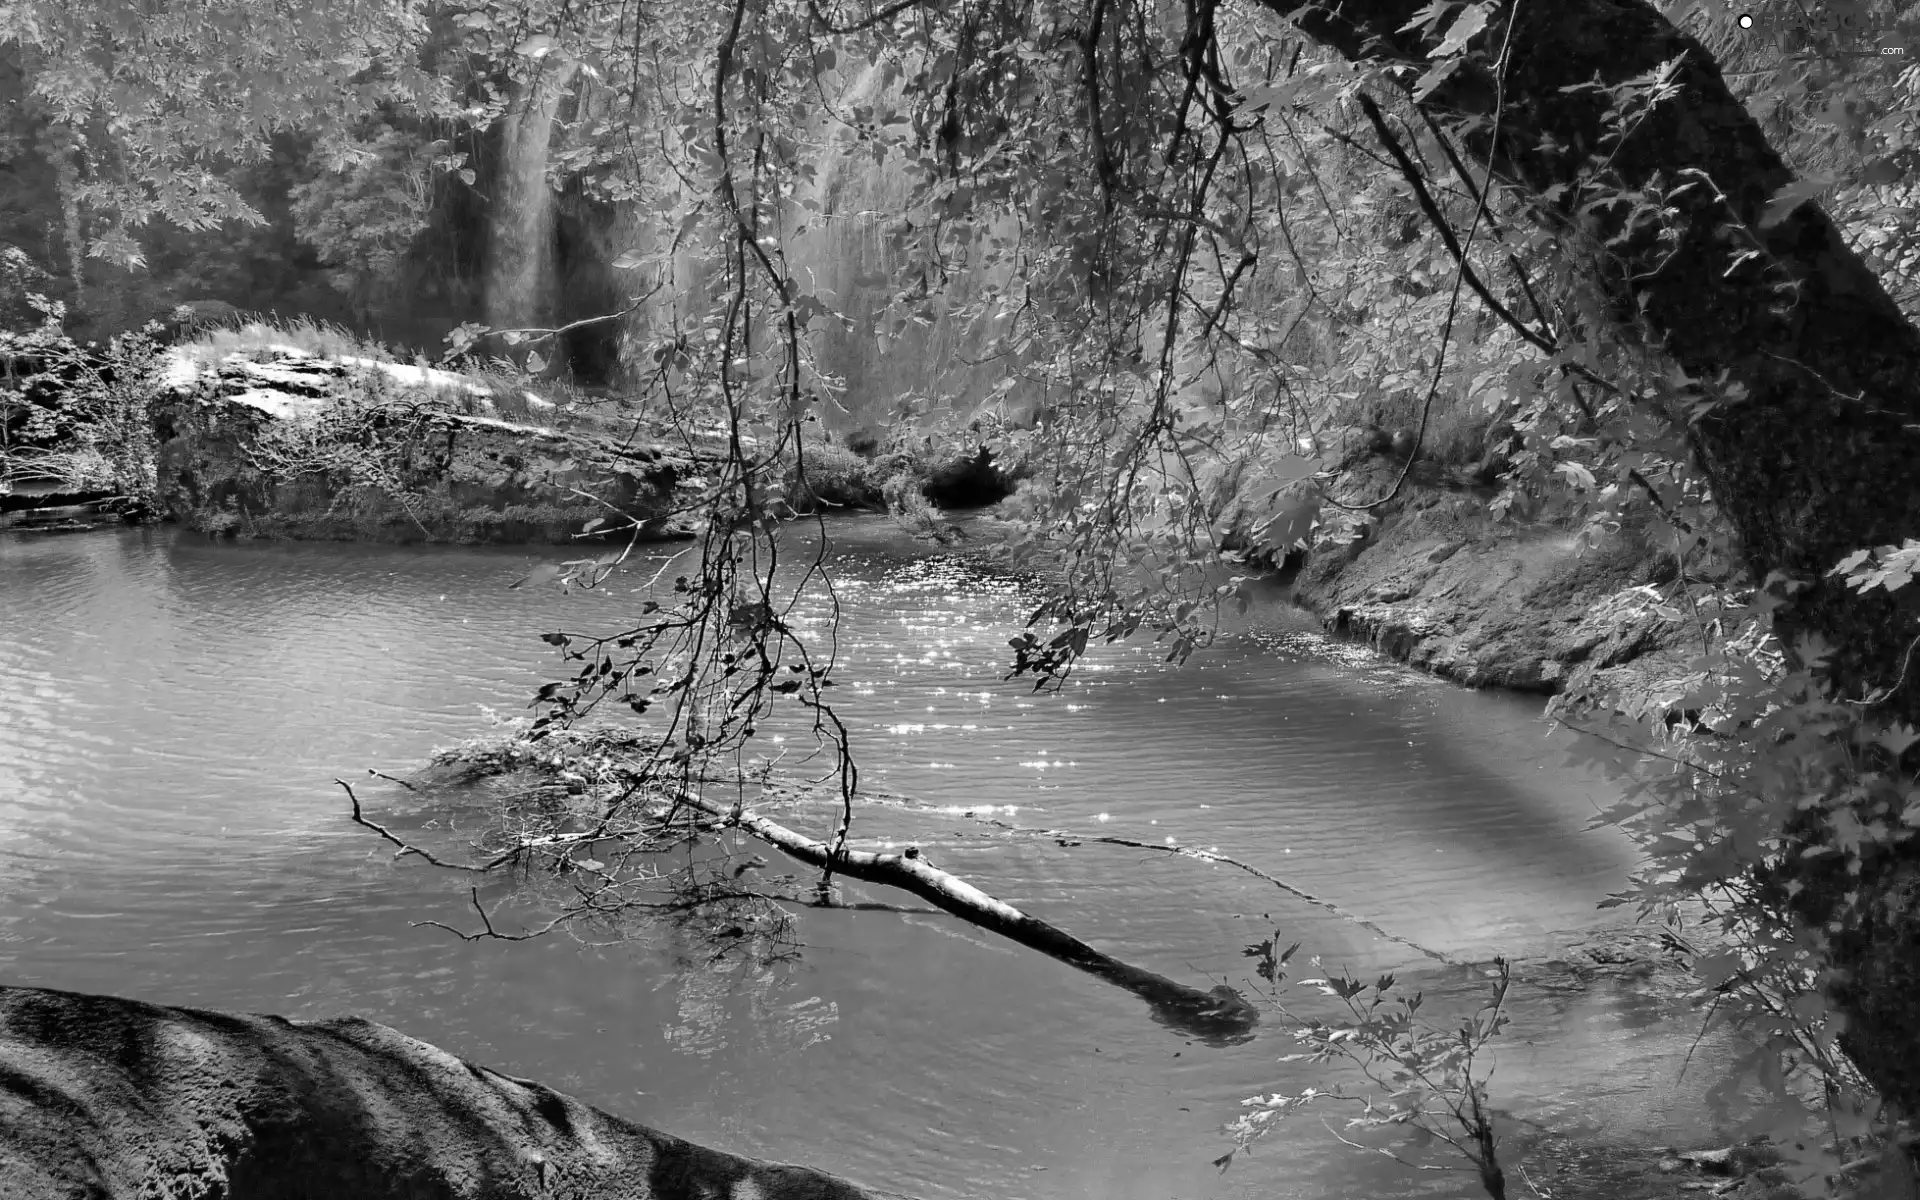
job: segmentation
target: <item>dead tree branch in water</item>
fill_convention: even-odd
[[[926,861],[916,850],[883,854],[830,846],[753,813],[732,811],[693,796],[682,796],[681,803],[733,825],[802,862],[852,878],[905,890],[954,915],[1130,991],[1148,1002],[1158,1021],[1213,1041],[1228,1042],[1249,1039],[1258,1011],[1236,991],[1223,984],[1205,992],[1109,956],[1067,933],[1000,900]]]
[[[717,804],[684,792],[668,810],[691,813],[718,826],[736,828],[801,863],[853,879],[903,890],[954,916],[1128,990],[1148,1003],[1157,1021],[1216,1045],[1250,1040],[1259,1010],[1232,988],[1221,984],[1205,991],[1120,960],[930,864],[914,849],[899,854],[858,851],[816,840],[742,808]],[[466,940],[526,940],[548,933],[576,917],[612,915],[627,909],[685,911],[701,904],[749,898],[836,908],[876,907],[831,900],[824,892],[813,901],[726,890],[698,899],[649,902],[623,897],[608,903],[598,897],[616,881],[603,867],[572,864],[602,882],[600,887],[577,887],[580,902],[536,930],[515,934],[497,931],[473,888],[470,900],[483,919],[478,932],[464,932],[439,922],[422,922],[445,929]],[[452,863],[408,842],[364,815],[351,787],[341,782],[353,803],[353,820],[401,849],[396,858],[415,854],[435,866],[478,873],[526,860],[528,852],[541,850],[564,855],[578,839],[532,838],[482,864]],[[610,837],[604,829],[594,836],[603,841]]]

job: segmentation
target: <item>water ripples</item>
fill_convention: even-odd
[[[432,748],[488,731],[482,708],[517,715],[538,683],[568,674],[539,632],[609,628],[631,613],[633,589],[565,595],[506,587],[529,557],[512,550],[231,544],[143,530],[0,545],[0,964],[11,980],[304,1016],[356,1011],[682,1134],[850,1172],[925,1195],[1142,1200],[1209,1189],[1213,1132],[1240,1097],[1275,1085],[1273,1054],[1196,1047],[1151,1022],[1135,998],[946,918],[866,912],[806,913],[799,961],[762,970],[656,927],[626,947],[587,951],[564,939],[514,946],[462,943],[417,921],[473,927],[465,883],[404,860],[348,823],[335,779],[415,772]],[[913,845],[993,892],[1143,966],[1198,983],[1245,976],[1241,947],[1280,928],[1332,961],[1381,970],[1420,961],[1418,953],[1226,865],[1084,841],[1074,835],[1106,835],[1227,853],[1412,942],[1466,958],[1580,924],[1630,861],[1619,840],[1580,831],[1599,791],[1560,766],[1526,702],[1460,692],[1324,639],[1272,607],[1181,671],[1164,667],[1153,647],[1103,647],[1061,695],[1005,679],[1007,638],[1032,608],[1024,585],[950,559],[926,559],[881,521],[836,523],[839,708],[854,733],[865,783],[904,802],[863,806],[854,829],[863,846]],[[1392,1195],[1396,1176],[1300,1145],[1210,1194],[1335,1195],[1325,1162],[1363,1195]],[[831,806],[801,803],[780,819],[819,833],[832,827]],[[770,748],[805,746],[801,722],[767,727]],[[815,597],[791,618],[822,630],[831,610]]]

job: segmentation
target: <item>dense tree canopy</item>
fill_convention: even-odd
[[[1920,599],[1895,549],[1920,535],[1920,330],[1915,329],[1920,68],[1878,47],[1907,47],[1917,11],[1887,0],[1833,6],[1846,20],[1781,21],[1771,41],[1743,40],[1729,12],[1636,0],[1349,0],[1336,4],[1027,0],[830,6],[815,0],[574,4],[384,0],[346,6],[15,1],[0,6],[0,48],[16,55],[58,141],[73,242],[92,254],[133,257],[132,229],[157,216],[192,226],[252,216],[223,178],[289,129],[311,138],[340,170],[476,184],[458,135],[524,119],[548,97],[562,126],[551,166],[634,215],[616,264],[652,302],[629,356],[667,404],[699,399],[723,415],[737,452],[709,526],[708,550],[749,542],[676,624],[599,642],[580,677],[542,692],[556,723],[616,695],[644,713],[634,670],[679,645],[661,706],[681,771],[704,749],[737,744],[776,702],[809,704],[843,760],[821,664],[775,619],[779,458],[849,384],[820,349],[837,335],[897,346],[931,326],[964,331],[967,386],[904,399],[923,416],[980,432],[1047,482],[1024,494],[1031,545],[1056,554],[1063,582],[1015,645],[1015,670],[1057,680],[1092,642],[1146,632],[1180,659],[1205,644],[1233,585],[1213,582],[1222,489],[1258,496],[1251,548],[1273,555],[1365,525],[1386,497],[1352,490],[1321,435],[1391,411],[1431,439],[1443,411],[1511,425],[1520,445],[1494,506],[1515,516],[1549,510],[1596,528],[1639,521],[1673,542],[1688,594],[1727,630],[1770,620],[1773,657],[1704,659],[1686,702],[1718,767],[1654,782],[1641,811],[1663,812],[1654,897],[1730,888],[1738,919],[1770,925],[1761,964],[1826,989],[1836,1011],[1801,1015],[1906,1113],[1920,1112],[1920,801],[1911,780],[1920,675],[1910,670]],[[865,169],[899,184],[876,223],[889,268],[872,328],[855,330],[808,257],[809,236],[852,215],[845,175]],[[750,670],[697,634],[712,621],[776,633]],[[374,220],[343,222],[314,191],[311,226],[344,245]],[[359,188],[356,203],[409,202],[398,186]]]

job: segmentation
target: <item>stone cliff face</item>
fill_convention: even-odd
[[[1329,631],[1366,641],[1385,654],[1469,686],[1493,686],[1551,694],[1601,680],[1631,663],[1637,672],[1680,671],[1692,625],[1667,603],[1656,585],[1672,578],[1666,560],[1632,533],[1617,534],[1598,544],[1583,546],[1564,530],[1501,528],[1486,518],[1484,502],[1442,493],[1416,492],[1405,505],[1383,516],[1374,535],[1349,548],[1314,551],[1296,578],[1295,599],[1320,617]]]
[[[121,999],[37,989],[0,988],[0,1195],[10,1200],[696,1200],[901,1200],[804,1167],[777,1165],[705,1148],[606,1113],[551,1089],[467,1062],[383,1026],[353,1018],[314,1022],[157,1006]]]
[[[394,364],[345,364],[282,351],[267,361],[236,356],[210,369],[175,363],[156,408],[158,490],[166,514],[195,530],[245,536],[435,542],[569,542],[595,518],[614,525],[623,517],[647,522],[647,536],[672,537],[675,490],[702,470],[694,455],[539,423],[555,406],[521,398],[516,408],[539,404],[529,419],[503,420],[485,390],[452,376]],[[380,372],[403,377],[374,383],[400,392],[372,405],[350,393]],[[420,395],[411,401],[403,389],[416,385]]]
[[[1363,536],[1348,545],[1319,546],[1301,560],[1290,555],[1295,601],[1320,617],[1327,630],[1368,643],[1383,653],[1468,686],[1494,686],[1546,694],[1623,684],[1638,689],[1679,675],[1700,644],[1692,623],[1661,591],[1674,577],[1672,560],[1630,528],[1584,545],[1569,527],[1496,521],[1487,509],[1502,464],[1495,453],[1448,468],[1422,457],[1407,465],[1405,448],[1379,430],[1349,429],[1325,436],[1329,459],[1339,466],[1347,495],[1395,498],[1367,511]],[[1271,538],[1262,539],[1262,521],[1279,520],[1303,531],[1312,512],[1294,512],[1267,497],[1261,471],[1243,468],[1220,497],[1222,541],[1251,561],[1280,565]],[[1272,447],[1263,457],[1278,461],[1288,448]],[[1394,491],[1404,464],[1407,478]]]

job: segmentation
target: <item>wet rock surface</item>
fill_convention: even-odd
[[[25,988],[0,988],[0,1194],[11,1200],[509,1200],[699,1200],[720,1196],[789,1200],[888,1200],[889,1196],[807,1168],[772,1164],[695,1145],[602,1111],[537,1083],[506,1076],[357,1017],[304,1023],[276,1017],[166,1007],[107,997]]]

